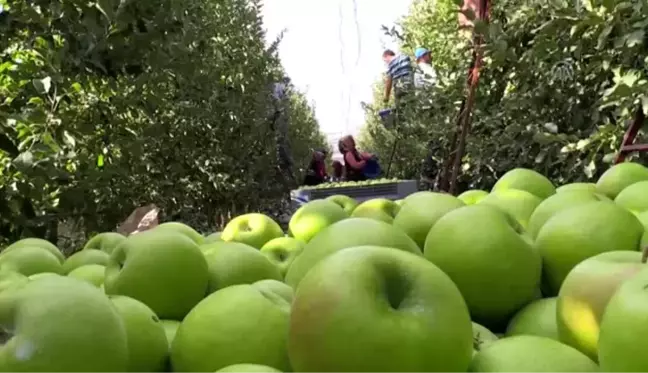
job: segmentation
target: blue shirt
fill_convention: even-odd
[[[410,58],[406,55],[398,55],[392,59],[392,60],[388,65],[387,74],[394,80],[398,80],[406,77],[408,79],[412,77],[413,70]]]

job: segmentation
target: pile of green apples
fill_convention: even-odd
[[[0,371],[177,372],[364,372],[371,371],[434,372],[555,372],[648,371],[648,355],[642,352],[648,341],[648,269],[643,252],[648,245],[648,168],[636,163],[622,163],[607,170],[595,184],[577,183],[556,187],[549,179],[530,169],[514,169],[502,176],[490,192],[474,190],[455,196],[427,191],[415,193],[402,200],[374,199],[360,203],[341,194],[306,203],[290,219],[288,233],[268,216],[253,212],[233,218],[221,232],[204,235],[182,223],[170,222],[127,237],[114,233],[100,233],[67,259],[51,242],[29,237],[14,243],[0,252]]]
[[[361,181],[350,181],[330,182],[319,184],[315,186],[303,186],[298,189],[300,190],[311,190],[320,189],[337,188],[354,187],[375,185],[397,183],[402,180],[395,178],[381,178],[379,179],[373,179]]]

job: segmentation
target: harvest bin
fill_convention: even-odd
[[[299,206],[310,201],[326,198],[333,195],[345,195],[353,198],[360,202],[371,199],[378,198],[384,198],[394,200],[401,199],[418,191],[417,181],[413,180],[404,180],[400,181],[370,185],[323,188],[317,189],[299,190],[301,189],[291,191],[291,199],[293,203]]]

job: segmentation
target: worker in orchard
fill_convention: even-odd
[[[432,65],[432,59],[431,52],[426,48],[420,47],[415,50],[414,54],[417,65],[415,71],[415,84],[420,98],[424,100],[432,100],[433,97],[427,89],[434,87],[437,82],[437,75],[436,71]],[[442,153],[441,143],[436,139],[431,139],[428,143],[428,151],[423,161],[422,173],[421,177],[428,184],[430,188],[433,188],[437,181],[439,176],[439,171],[441,167],[441,163],[434,156]],[[419,114],[419,118],[432,114],[426,110]]]
[[[347,181],[360,181],[367,180],[364,170],[368,162],[375,161],[375,155],[365,152],[360,152],[357,148],[353,136],[349,135],[339,139],[338,148],[343,157],[344,163],[344,174]]]
[[[289,115],[288,110],[290,102],[288,91],[290,82],[288,78],[284,78],[280,81],[273,84],[272,96],[273,108],[274,112],[271,121],[271,128],[275,133],[277,160],[280,173],[284,176],[284,182],[291,185],[295,185],[295,178],[292,171],[293,167],[293,163],[290,150],[288,120]]]
[[[345,170],[344,165],[341,161],[335,159],[332,163],[333,173],[332,177],[332,181],[337,182],[346,180]]]
[[[415,84],[417,88],[421,88],[430,87],[436,85],[437,77],[436,71],[432,65],[432,60],[431,53],[427,48],[420,47],[415,50],[415,55],[417,66],[415,74]]]
[[[323,183],[327,181],[328,177],[325,161],[326,161],[327,151],[323,149],[319,149],[317,150],[313,150],[312,157],[304,178],[303,185],[311,186],[315,186]]]
[[[397,111],[402,108],[406,97],[411,92],[413,85],[413,69],[410,57],[409,56],[402,54],[397,55],[391,50],[385,50],[383,53],[383,60],[387,66],[387,77],[385,86],[384,103],[387,104],[393,91]]]

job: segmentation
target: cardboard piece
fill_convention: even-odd
[[[149,204],[149,205],[140,207],[134,210],[126,220],[117,228],[117,232],[126,236],[139,233],[156,227],[159,223],[158,217],[160,210],[155,204]]]

